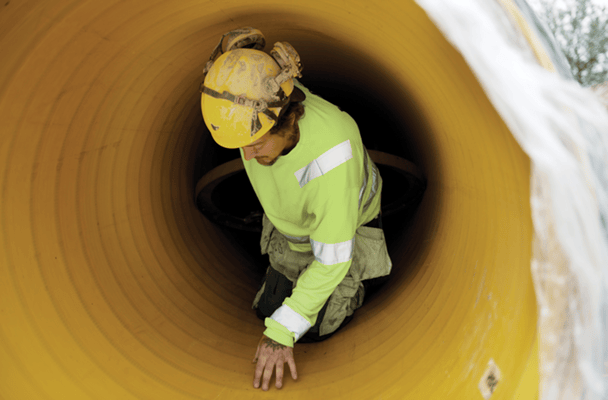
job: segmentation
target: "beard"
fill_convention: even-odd
[[[259,164],[265,166],[271,166],[275,164],[279,158],[281,156],[277,156],[277,157],[269,161],[263,158],[261,159],[256,158],[256,162],[257,160]]]

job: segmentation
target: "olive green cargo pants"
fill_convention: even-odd
[[[361,226],[356,230],[354,255],[349,272],[333,292],[317,317],[317,322],[299,342],[318,341],[327,338],[352,318],[353,312],[363,304],[365,293],[364,281],[387,276],[391,273],[392,263],[388,254],[384,233],[377,217],[365,226]],[[260,243],[262,254],[269,254],[270,266],[253,303],[253,308],[257,310],[260,318],[269,317],[291,293],[300,275],[310,266],[315,259],[313,252],[299,252],[291,250],[285,237],[273,225],[264,214],[263,221],[263,230]],[[308,335],[313,340],[305,340]]]

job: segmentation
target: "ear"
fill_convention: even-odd
[[[288,117],[289,126],[294,126],[295,124],[296,113],[292,111]]]

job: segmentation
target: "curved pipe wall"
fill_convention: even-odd
[[[479,384],[491,359],[501,371],[492,399],[533,398],[537,392],[536,349],[536,304],[530,273],[532,227],[529,206],[529,162],[484,94],[467,65],[413,1],[241,1],[162,1],[4,0],[0,10],[0,190],[0,399],[217,399],[274,398],[481,399]],[[289,40],[303,56],[305,80],[329,98],[340,91],[361,123],[365,143],[373,141],[378,149],[409,157],[424,169],[429,185],[415,222],[406,230],[400,220],[388,221],[387,235],[394,264],[393,280],[341,333],[320,344],[295,346],[300,380],[265,393],[252,388],[254,351],[264,327],[249,308],[259,280],[254,257],[228,232],[206,220],[194,207],[192,196],[195,166],[209,167],[213,144],[201,128],[198,87],[203,66],[222,33],[241,26],[254,26],[266,33],[268,43]]]

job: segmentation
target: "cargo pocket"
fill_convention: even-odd
[[[361,226],[356,230],[355,249],[353,259],[353,264],[351,267],[351,274],[355,280],[359,281],[376,278],[389,275],[392,269],[392,263],[387,248],[383,229]]]
[[[319,328],[319,335],[322,336],[330,334],[337,330],[345,319],[353,314],[355,310],[362,306],[365,293],[363,285],[359,281],[355,281],[352,276],[347,275],[343,281],[339,284],[329,298],[325,314]]]

